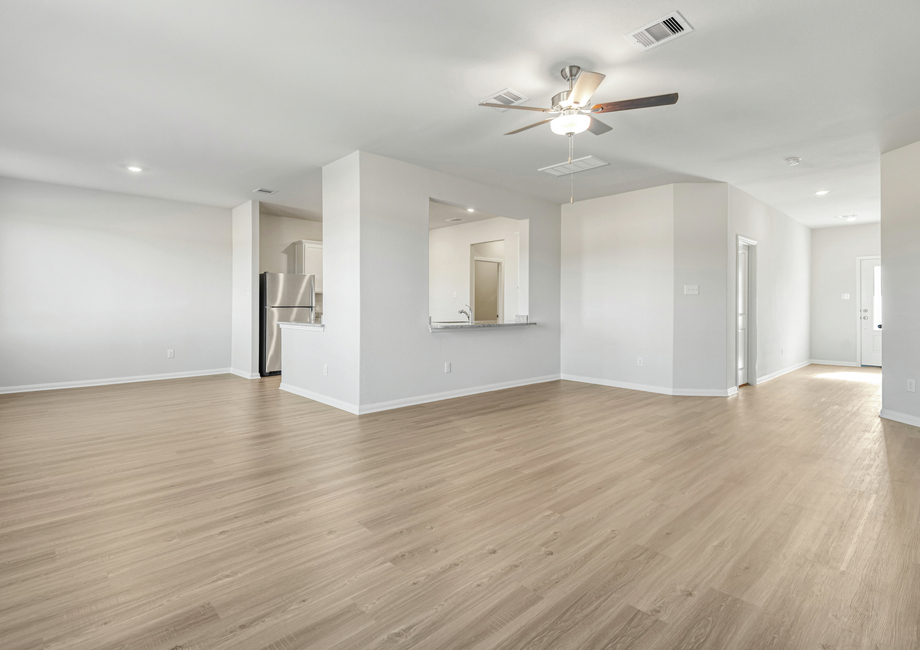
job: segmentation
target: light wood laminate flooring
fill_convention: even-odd
[[[920,634],[920,430],[878,418],[880,373],[872,369],[811,366],[728,398],[671,397],[569,382],[554,382],[357,417],[278,390],[278,379],[250,380],[221,376],[0,396],[0,646],[3,650],[344,649],[600,650],[917,648]]]

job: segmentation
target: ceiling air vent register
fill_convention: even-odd
[[[587,156],[580,158],[574,159],[571,163],[567,162],[545,167],[538,170],[557,177],[588,170],[608,165],[609,163],[593,156]]]
[[[625,35],[626,39],[642,50],[646,50],[676,38],[694,30],[679,12],[674,12],[629,34]]]
[[[529,99],[520,93],[509,88],[507,88],[482,100],[480,103],[495,103],[509,106],[522,104]],[[493,109],[500,112],[504,112],[508,109],[502,108]]]

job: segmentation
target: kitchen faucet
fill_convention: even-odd
[[[472,323],[471,313],[472,309],[468,303],[467,306],[466,304],[467,309],[462,309],[458,311],[458,314],[462,314],[466,316],[468,318],[469,324],[473,324]]]

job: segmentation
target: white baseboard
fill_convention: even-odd
[[[762,377],[758,377],[755,385],[759,385],[788,373],[795,371],[811,364],[812,360],[806,360]]]
[[[247,372],[232,368],[230,368],[229,373],[242,378],[247,379],[255,379],[260,378],[260,373],[247,373]]]
[[[683,389],[640,384],[566,374],[562,374],[561,379],[565,380],[639,391],[674,396],[717,397],[726,397],[737,394],[737,387],[722,389]]]
[[[820,365],[838,366],[853,367],[859,367],[859,364],[856,362],[847,361],[843,361],[821,360],[813,359],[809,361],[811,364]]]
[[[402,399],[365,405],[360,406],[360,414],[372,413],[450,399],[534,384],[559,380],[561,375],[550,375],[493,384],[425,395]]]
[[[357,415],[359,414],[359,406],[304,389],[287,384],[282,381],[278,389],[339,409]]]
[[[226,368],[216,369],[137,376],[63,382],[4,387],[0,387],[0,394],[6,394],[75,388],[132,383],[213,375],[230,373],[232,369]]]
[[[880,412],[880,417],[898,422],[916,427],[920,427],[920,417],[893,411],[883,408]]]
[[[511,388],[558,380],[560,375],[550,375],[541,377],[519,380],[425,395],[402,399],[359,406],[287,384],[281,382],[280,389],[348,412],[357,415],[362,415],[411,406]]]

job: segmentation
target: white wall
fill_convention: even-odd
[[[728,185],[723,183],[693,184],[674,184],[674,367],[673,386],[678,394],[708,394],[723,388],[726,363],[728,280],[726,273],[726,243],[728,239]],[[685,294],[685,285],[699,286],[699,295]]]
[[[499,217],[450,227],[434,229],[429,232],[429,308],[431,317],[436,321],[464,320],[464,316],[457,313],[468,304],[472,304],[470,292],[471,266],[471,245],[482,242],[504,241],[503,265],[504,283],[504,308],[505,322],[514,322],[514,316],[520,313],[520,293],[526,293],[526,287],[519,285],[519,268],[518,251],[521,221]],[[458,297],[453,297],[455,291]]]
[[[563,206],[562,335],[562,377],[571,379],[679,395],[728,395],[735,387],[735,239],[740,234],[757,240],[756,336],[759,363],[757,377],[763,381],[809,361],[810,230],[776,210],[724,183],[705,183],[662,186]],[[699,286],[699,295],[684,294],[685,285]]]
[[[857,257],[880,255],[881,245],[879,223],[812,229],[811,264],[811,334],[810,343],[812,359],[823,362],[847,365],[857,365],[859,307],[858,299],[859,285],[859,271]],[[849,294],[849,299],[842,299],[843,294]]]
[[[259,266],[259,202],[250,201],[232,209],[232,307],[231,330],[231,372],[245,378],[257,378],[259,371],[259,354],[258,350],[259,318],[258,308],[259,296],[258,272]]]
[[[324,287],[323,314],[324,332],[282,330],[282,388],[286,389],[355,413],[360,402],[361,296],[364,289],[361,284],[361,176],[359,151],[323,167],[323,271]],[[381,320],[393,317],[389,311],[379,311],[374,316]],[[324,364],[328,370],[327,376],[323,372]],[[395,322],[405,322],[400,318]]]
[[[358,152],[324,168],[324,273],[326,308],[324,333],[284,332],[284,388],[354,411],[364,412],[559,377],[559,206],[371,154]],[[430,333],[428,329],[428,258],[430,197],[459,205],[476,205],[480,210],[514,219],[530,219],[530,316],[537,326]],[[331,382],[335,373],[343,372],[332,356],[345,345],[360,356],[360,389],[348,396]],[[333,182],[333,172],[347,168],[349,182]],[[349,263],[339,271],[331,268],[329,262],[336,255]],[[322,376],[322,365],[329,358],[329,377]],[[348,314],[339,312],[338,301],[347,303]],[[443,373],[445,361],[453,363],[451,374]],[[354,277],[336,275],[360,272],[360,285]],[[342,227],[342,238],[332,235],[336,227]],[[360,331],[360,343],[352,340],[356,331]],[[345,336],[333,345],[331,336]]]
[[[673,386],[674,288],[674,187],[670,185],[562,205],[561,344],[561,370],[563,377],[669,393]],[[643,366],[636,365],[639,357],[643,358]]]
[[[756,337],[756,381],[763,381],[808,363],[810,358],[810,278],[811,230],[780,211],[729,185],[729,237],[727,242],[730,307],[726,322],[728,326],[726,380],[728,386],[734,386],[736,379],[734,295],[736,291],[737,235],[743,236],[757,241],[755,256],[756,291],[751,292],[756,304],[752,314],[756,319],[756,329],[752,327],[752,335]]]
[[[260,272],[289,273],[289,255],[285,253],[293,242],[303,240],[322,241],[322,222],[260,213],[259,260]]]
[[[226,372],[230,364],[230,292],[231,242],[230,210],[225,209],[0,177],[0,392],[119,381],[138,377]],[[175,359],[166,358],[166,349],[175,349]]]
[[[920,142],[881,155],[881,242],[884,339],[883,352],[882,416],[920,427],[920,393],[906,391],[907,379],[920,380],[920,182]]]

